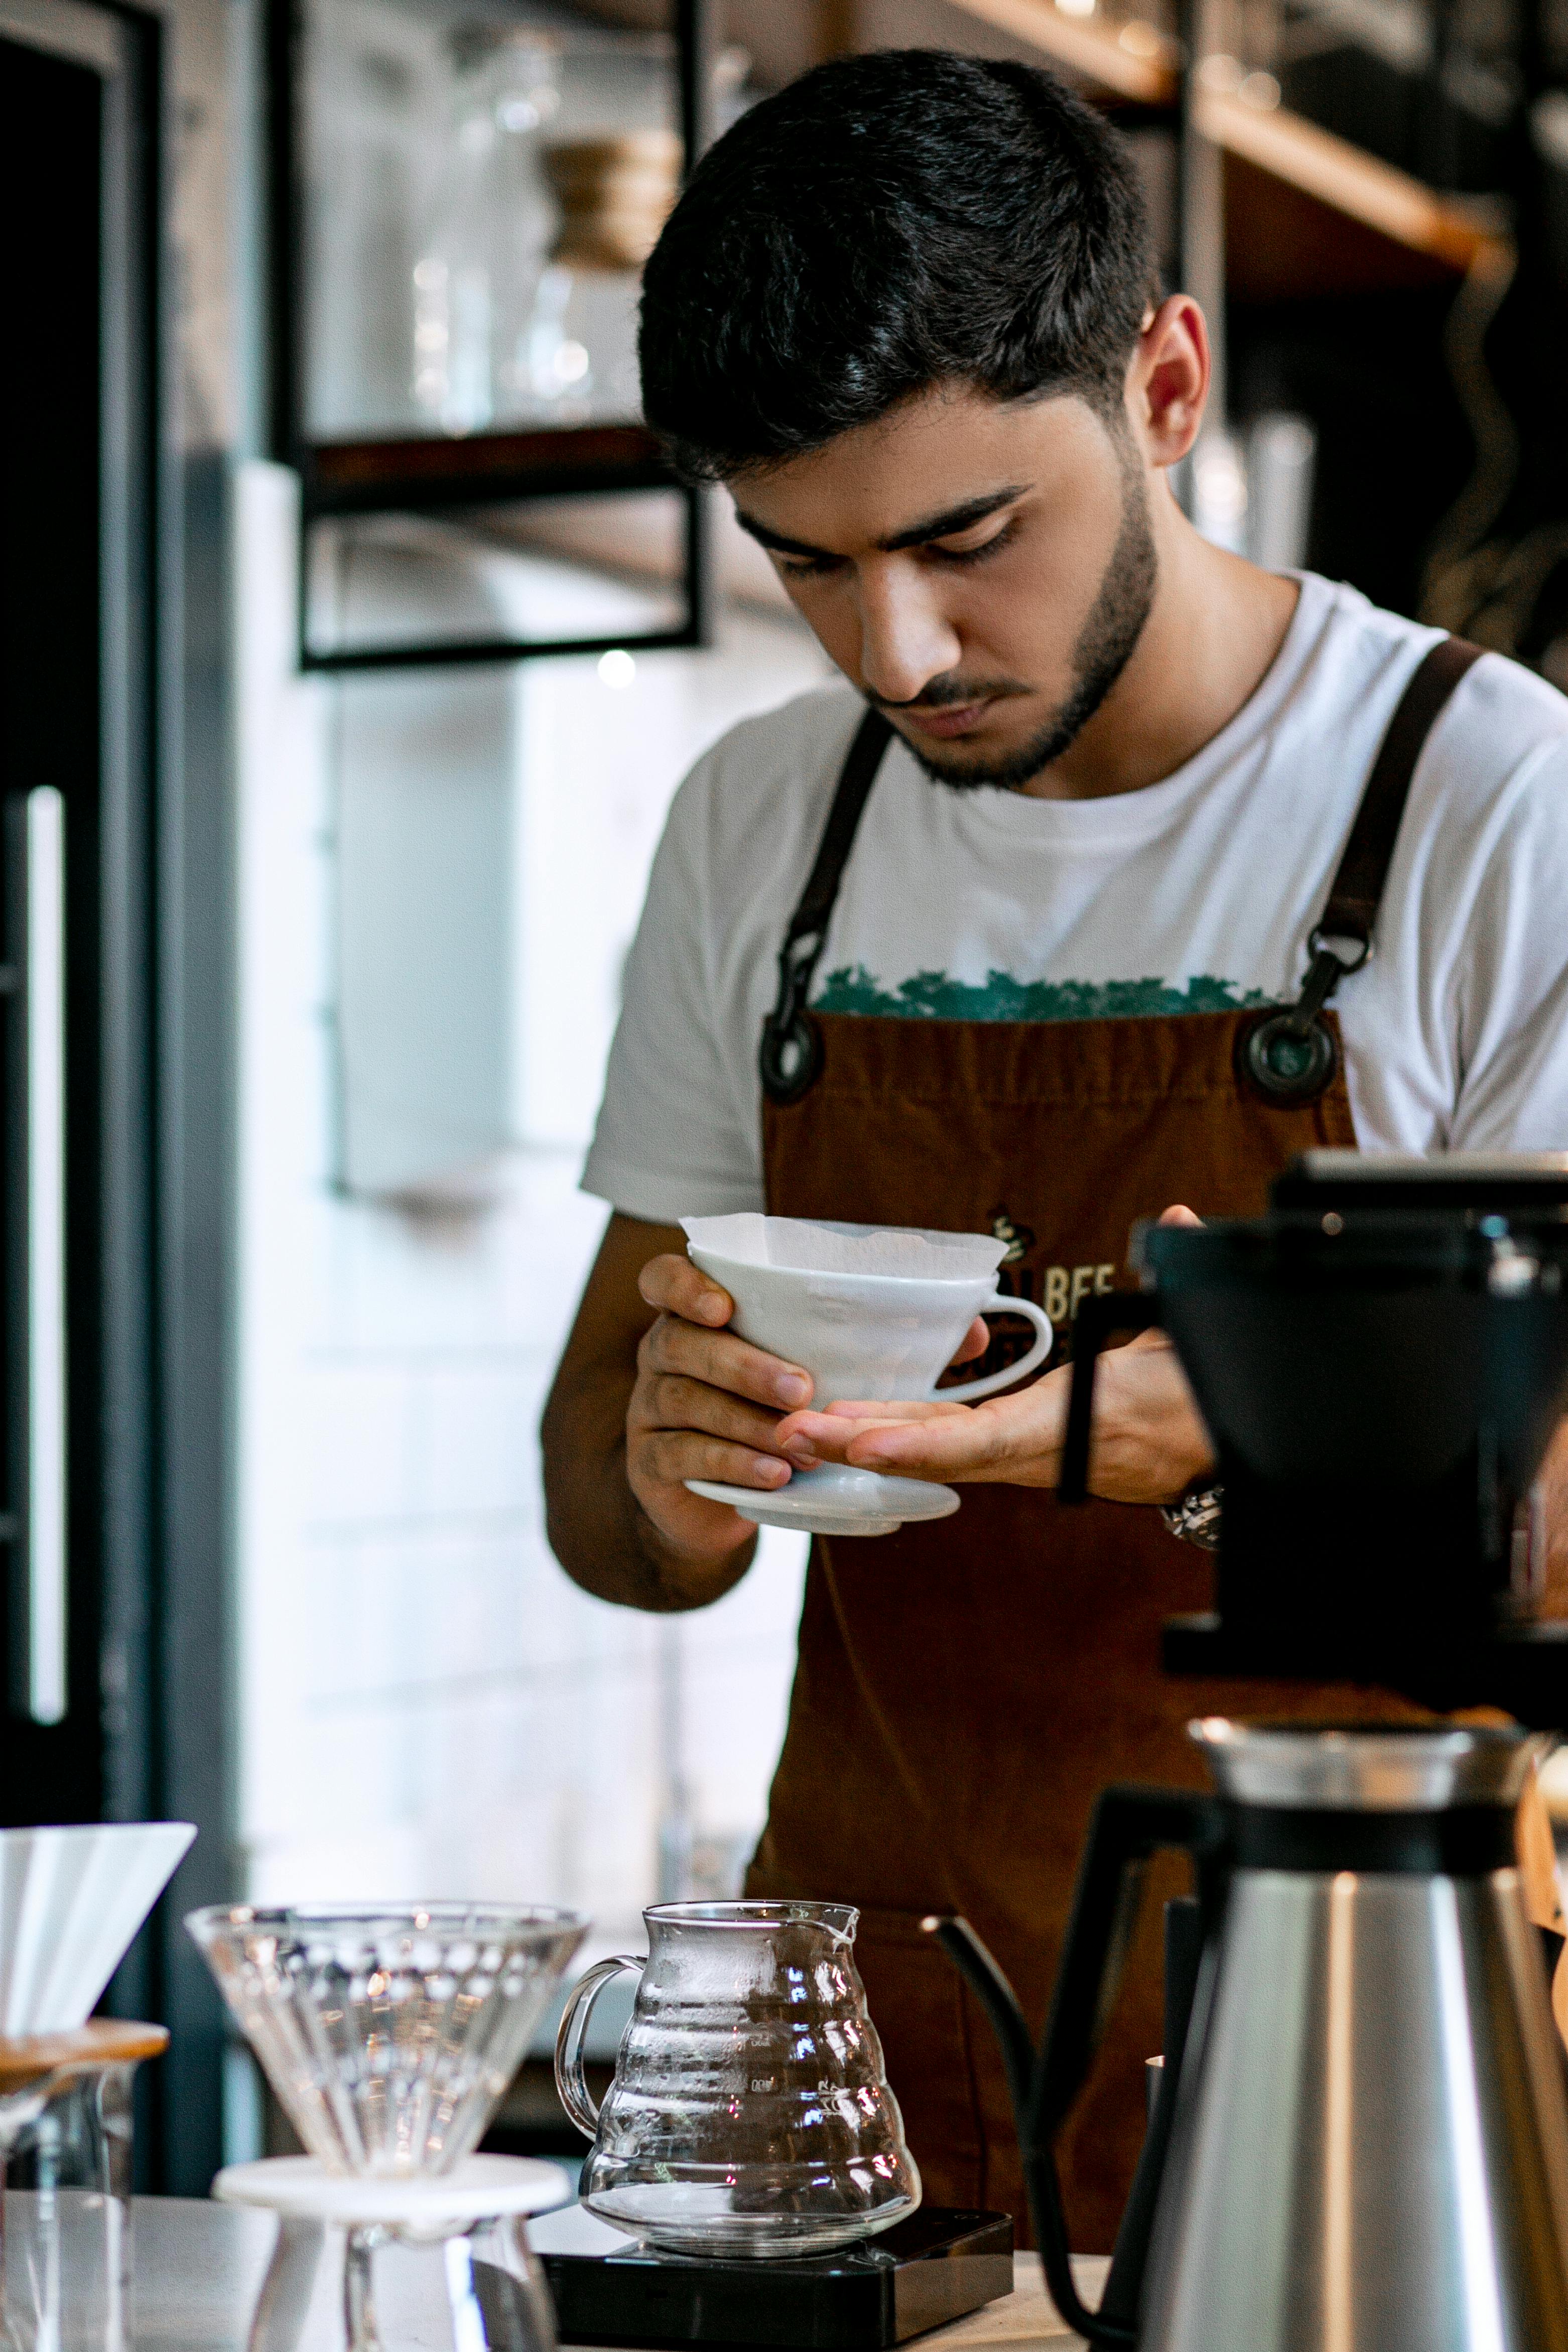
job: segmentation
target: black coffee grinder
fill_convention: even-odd
[[[1075,1332],[1076,1365],[1060,1491],[1064,1502],[1085,1497],[1095,1361],[1110,1334],[1161,1325],[1173,1339],[1215,1444],[1223,1496],[1213,1611],[1167,1624],[1163,1657],[1167,1673],[1356,1680],[1388,1685],[1433,1708],[1501,1706],[1528,1724],[1555,1726],[1568,1717],[1568,1629],[1535,1622],[1524,1521],[1531,1484],[1568,1391],[1568,1156],[1426,1161],[1321,1150],[1305,1156],[1276,1184],[1268,1218],[1190,1228],[1145,1225],[1134,1239],[1143,1290],[1085,1301]]]

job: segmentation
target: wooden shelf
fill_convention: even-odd
[[[308,516],[405,509],[424,512],[447,507],[499,504],[515,499],[673,487],[675,479],[655,435],[643,425],[627,423],[493,434],[310,444],[297,454]]]
[[[953,0],[964,13],[1036,48],[1064,70],[1090,83],[1096,91],[1141,106],[1169,106],[1175,102],[1178,58],[1175,44],[1151,24],[1131,23],[1117,28],[1093,16],[1072,16],[1060,10],[1052,0]]]
[[[1501,225],[1483,200],[1442,196],[1405,173],[1282,107],[1254,104],[1238,92],[1200,86],[1194,112],[1197,128],[1249,173],[1258,173],[1440,274],[1463,274],[1501,233]],[[1151,25],[1133,22],[1117,27],[1095,17],[1068,15],[1051,0],[953,0],[966,14],[1029,45],[1099,94],[1136,106],[1168,107],[1176,102],[1178,62],[1172,41]],[[1394,264],[1383,280],[1369,264],[1363,237],[1347,257],[1355,284],[1408,279]],[[1265,254],[1262,276],[1270,276]]]
[[[1500,224],[1484,200],[1442,196],[1409,175],[1284,108],[1265,109],[1247,103],[1239,94],[1200,88],[1194,111],[1197,129],[1227,153],[1412,255],[1423,257],[1457,274],[1463,274],[1500,232]]]

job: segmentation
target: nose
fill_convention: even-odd
[[[859,582],[861,685],[879,697],[891,703],[912,701],[933,678],[958,667],[962,648],[962,638],[941,607],[935,583],[923,577],[914,566],[895,561],[863,571]]]

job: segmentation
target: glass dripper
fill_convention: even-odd
[[[582,1916],[550,1908],[433,1905],[206,1908],[185,1921],[309,2156],[231,2168],[215,2184],[221,2197],[277,2210],[282,2225],[252,2339],[253,2352],[288,2352],[310,2299],[328,2222],[342,2226],[342,2299],[349,2352],[377,2352],[399,2338],[378,2326],[370,2273],[376,2247],[430,2248],[441,2265],[436,2299],[446,2310],[454,2347],[506,2347],[506,2352],[553,2352],[548,2296],[527,2242],[521,2212],[561,2200],[565,2183],[547,2168],[471,2155],[526,2051],[530,2033],[588,1927]],[[406,2340],[433,2343],[422,2319]]]
[[[380,2176],[447,2172],[474,2148],[525,2053],[530,2033],[588,1926],[578,1915],[540,1907],[504,1909],[434,1903],[419,1906],[214,1907],[194,1913],[186,1922],[305,2148],[331,2173]]]

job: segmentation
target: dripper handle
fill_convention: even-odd
[[[1043,1309],[1026,1298],[997,1292],[977,1310],[982,1317],[1002,1313],[1012,1314],[1035,1323],[1037,1336],[1027,1353],[1021,1360],[995,1372],[966,1381],[930,1391],[932,1399],[942,1402],[971,1402],[1019,1381],[1045,1361],[1054,1343],[1053,1324]]]
[[[599,2115],[585,2084],[583,2047],[591,2013],[597,1997],[612,1979],[625,1969],[642,1975],[646,1958],[622,1955],[605,1959],[585,1972],[568,1998],[558,2032],[554,2056],[554,2077],[558,2094],[570,2119],[589,2141],[596,2137]]]

